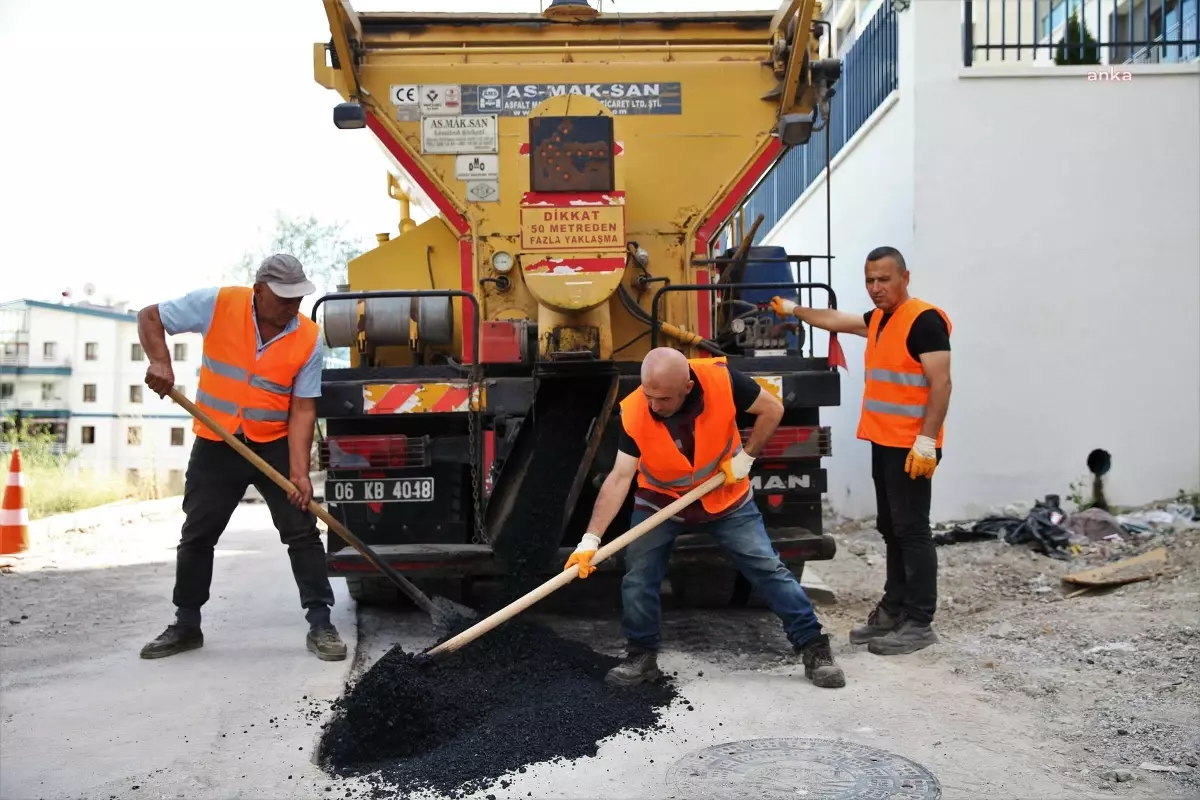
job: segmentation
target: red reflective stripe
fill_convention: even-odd
[[[694,252],[697,257],[705,258],[709,256],[709,243],[718,226],[731,214],[754,186],[773,165],[783,148],[780,138],[773,137],[762,154],[755,160],[745,174],[738,180],[725,198],[697,230]],[[712,298],[710,292],[698,292],[697,309],[699,317],[698,334],[707,339],[712,335],[710,318]],[[709,283],[708,270],[703,271],[703,280],[701,276],[701,270],[697,270],[697,283]]]
[[[367,110],[366,119],[368,127],[395,158],[408,174],[429,197],[446,217],[460,235],[468,233],[469,227],[466,219],[459,213],[450,199],[440,192],[416,162],[372,113]]]
[[[394,414],[417,390],[421,388],[421,384],[398,384],[389,389],[381,400],[372,407],[368,414]]]
[[[450,388],[446,392],[434,405],[431,410],[434,412],[448,412],[454,410],[468,400],[470,392],[468,388],[463,387],[461,388]]]
[[[461,303],[463,363],[473,363],[476,357],[475,352],[475,309],[469,301],[462,299]],[[464,238],[460,242],[461,286],[463,291],[474,293],[474,249],[470,239]]]

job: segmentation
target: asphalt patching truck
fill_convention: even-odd
[[[840,404],[839,350],[814,354],[812,330],[770,312],[772,295],[835,307],[826,240],[801,253],[751,245],[761,219],[748,221],[744,206],[751,192],[788,151],[828,132],[829,102],[841,72],[839,60],[819,58],[822,27],[815,0],[788,0],[776,12],[601,13],[583,0],[555,0],[540,14],[357,13],[346,0],[324,0],[332,38],[314,45],[315,80],[342,97],[332,108],[336,127],[376,139],[394,163],[389,190],[404,203],[415,193],[438,212],[418,226],[410,220],[348,265],[348,284],[319,298],[313,311],[329,347],[349,349],[349,366],[325,370],[318,410],[324,429],[319,448],[329,511],[396,569],[429,592],[467,600],[472,584],[515,573],[546,577],[560,570],[588,522],[595,496],[614,460],[619,429],[616,405],[639,385],[639,365],[648,348],[670,344],[693,357],[723,356],[785,404],[784,419],[750,476],[776,550],[799,578],[807,561],[833,558],[835,541],[821,530],[830,431],[820,423],[820,409]],[[685,534],[676,542],[668,575],[672,594],[684,605],[711,607],[759,602],[716,544],[706,537]],[[346,577],[353,598],[365,603],[397,599],[397,591],[365,558],[330,531],[326,558],[330,575]],[[628,529],[633,492],[606,536]],[[597,573],[623,569],[620,553]]]

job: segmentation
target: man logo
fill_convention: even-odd
[[[789,475],[785,477],[778,475],[769,475],[764,482],[762,475],[753,476],[750,480],[752,488],[757,491],[793,491],[799,489],[807,489],[811,487],[811,475]]]

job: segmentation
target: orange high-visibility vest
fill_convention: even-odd
[[[253,291],[250,287],[224,287],[219,290],[209,330],[203,341],[202,365],[195,402],[228,432],[234,433],[240,425],[247,439],[258,442],[273,441],[286,435],[293,381],[311,356],[318,336],[318,325],[303,315],[298,317],[299,327],[275,341],[257,359],[257,333],[252,311]],[[192,427],[196,435],[211,440],[220,440],[219,436],[197,419]]]
[[[695,443],[694,462],[689,462],[676,445],[665,424],[653,417],[643,393],[640,389],[629,394],[620,404],[622,425],[639,449],[638,486],[677,498],[703,483],[721,470],[721,466],[742,451],[741,435],[737,427],[731,380],[724,358],[688,360],[703,391],[703,409],[695,421]],[[749,478],[719,487],[701,498],[700,502],[709,514],[718,514],[728,509],[744,497],[749,488]]]
[[[883,312],[879,309],[874,310],[869,322],[865,358],[865,384],[857,437],[883,446],[910,448],[921,431],[929,397],[929,385],[920,362],[912,358],[907,347],[908,335],[917,317],[927,310],[936,310],[951,330],[951,323],[945,312],[935,306],[915,298],[911,298],[895,309],[881,336],[879,330]],[[944,430],[939,429],[935,446],[942,447]]]

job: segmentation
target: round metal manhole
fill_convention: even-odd
[[[895,754],[851,742],[805,738],[765,738],[730,742],[695,751],[676,762],[668,771],[667,780],[682,796],[694,800],[710,798],[726,800],[863,800],[940,800],[941,786],[934,775],[919,764]]]

